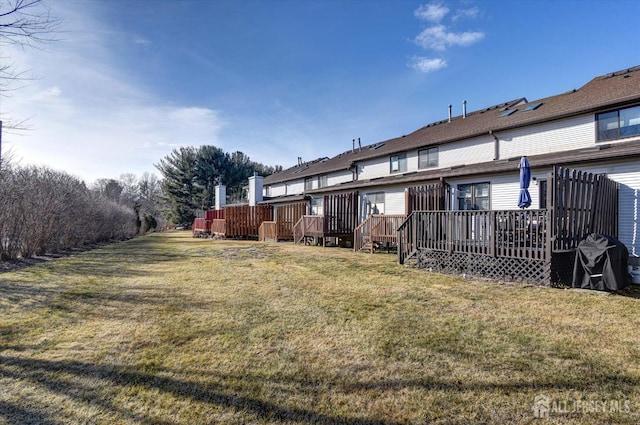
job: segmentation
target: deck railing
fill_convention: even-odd
[[[354,232],[354,250],[357,251],[363,250],[367,246],[372,254],[374,252],[374,243],[385,243],[396,244],[398,239],[398,234],[397,230],[405,219],[405,215],[369,215],[361,224],[357,226]]]
[[[277,241],[278,239],[277,229],[278,227],[276,221],[263,221],[259,229],[259,241],[266,241],[264,240]]]
[[[324,237],[324,216],[316,215],[304,215],[298,220],[294,226],[293,231],[294,243],[296,244],[301,242],[308,237]]]
[[[508,210],[504,211],[414,211],[398,228],[398,262],[402,264],[423,249],[427,250],[484,255],[507,258],[544,260],[546,256],[547,232],[547,210]]]
[[[211,222],[211,234],[215,235],[224,236],[226,235],[226,223],[225,219],[213,219]]]

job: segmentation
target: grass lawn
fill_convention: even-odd
[[[192,239],[189,231],[150,235],[0,275],[0,424],[264,424],[269,423],[367,425],[377,424],[602,423],[640,423],[640,299],[632,296],[602,296],[566,290],[476,282],[398,266],[394,255],[356,254],[349,250],[268,243]],[[534,418],[535,396],[547,397],[537,407],[550,407],[550,419]]]

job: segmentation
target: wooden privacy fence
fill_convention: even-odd
[[[293,228],[299,219],[307,213],[307,202],[303,201],[285,205],[277,206],[274,213],[276,225],[276,240],[289,240],[293,239]]]
[[[433,211],[450,210],[450,186],[443,179],[437,183],[416,186],[407,188],[405,192],[405,207],[407,216],[414,211]]]
[[[272,207],[268,205],[258,205],[256,206],[242,205],[236,206],[225,206],[225,237],[230,238],[259,238],[259,228],[263,221],[270,221],[272,218]]]
[[[224,219],[225,215],[223,214],[225,213],[224,209],[219,209],[221,210],[206,210],[205,212],[205,216],[206,220],[223,219]]]
[[[376,243],[396,244],[398,240],[398,229],[405,219],[405,215],[371,215],[357,226],[354,232],[354,250],[359,251],[368,248],[372,254]]]
[[[352,238],[358,221],[358,191],[329,195],[325,195],[323,200],[324,222],[323,236],[326,237]]]
[[[587,234],[596,233],[617,237],[618,221],[618,183],[609,179],[604,175],[594,174],[576,170],[571,170],[555,166],[550,180],[554,183],[549,187],[548,200],[553,216],[553,230],[554,239],[553,250],[558,251],[576,249],[578,244]]]

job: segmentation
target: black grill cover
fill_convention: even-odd
[[[628,251],[625,245],[613,237],[592,233],[579,243],[576,253],[572,286],[578,288],[606,291],[616,291],[629,285],[629,279],[627,266],[628,260]]]

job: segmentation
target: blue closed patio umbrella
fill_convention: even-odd
[[[528,208],[531,204],[531,197],[528,190],[530,183],[531,173],[530,169],[530,165],[526,156],[523,156],[518,166],[520,170],[520,191],[518,203],[518,208]]]

